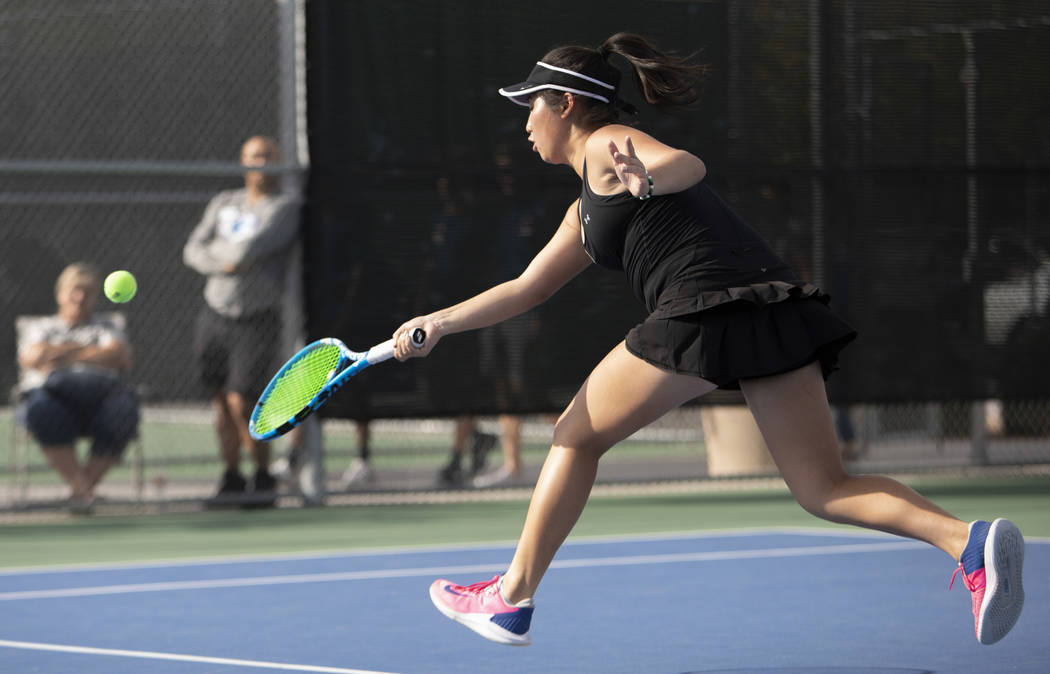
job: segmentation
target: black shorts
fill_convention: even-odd
[[[260,395],[274,373],[281,334],[280,314],[275,310],[266,311],[246,317],[232,318],[221,315],[206,306],[198,315],[195,338],[195,349],[200,379],[211,394],[221,390],[238,392],[252,402]]]
[[[739,379],[757,378],[788,372],[819,360],[825,379],[837,368],[838,353],[857,336],[855,330],[827,307],[826,296],[791,299],[760,305],[744,300],[730,302],[696,313],[670,318],[649,318],[627,334],[626,347],[631,353],[665,370],[701,377],[724,389],[739,389]]]

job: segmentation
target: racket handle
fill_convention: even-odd
[[[412,331],[411,337],[411,343],[417,348],[421,348],[425,341],[426,337],[426,333],[422,328],[417,328]]]

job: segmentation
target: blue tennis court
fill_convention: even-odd
[[[539,593],[529,649],[491,644],[442,616],[430,604],[426,587],[435,576],[470,583],[501,571],[511,556],[511,544],[411,548],[137,564],[15,569],[0,573],[0,661],[4,672],[43,672],[200,674],[206,672],[446,673],[491,671],[588,672],[1026,672],[1045,674],[1050,668],[1050,586],[1050,539],[1029,539],[1026,558],[1027,604],[1018,626],[999,644],[985,648],[973,640],[969,593],[959,583],[948,593],[952,563],[943,554],[920,543],[884,536],[801,529],[766,529],[570,540],[561,550]]]

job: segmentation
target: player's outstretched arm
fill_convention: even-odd
[[[524,312],[543,302],[569,281],[590,265],[591,261],[582,248],[577,201],[569,207],[561,224],[551,239],[535,257],[520,276],[491,288],[458,304],[406,322],[395,331],[395,355],[399,360],[427,355],[442,336],[481,328],[497,323]],[[426,331],[426,340],[422,348],[415,348],[408,342],[411,331],[418,327]]]

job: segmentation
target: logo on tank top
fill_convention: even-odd
[[[587,248],[586,241],[586,225],[589,224],[591,218],[589,213],[583,215],[581,227],[581,240],[583,249],[592,262],[597,262],[595,258]]]

